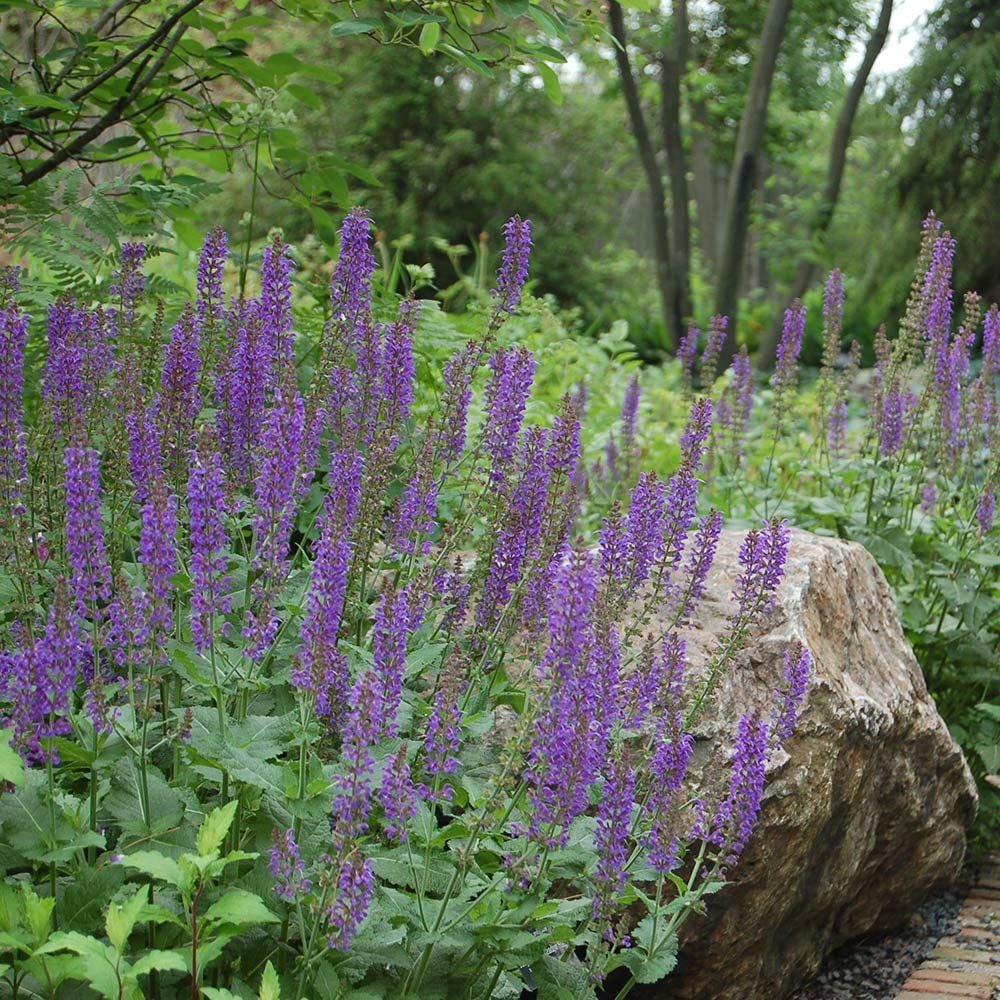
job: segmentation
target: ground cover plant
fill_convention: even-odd
[[[227,238],[211,232],[199,260],[196,298],[172,316],[146,293],[144,245],[128,243],[105,301],[56,300],[43,318],[21,310],[17,270],[4,271],[0,299],[1,708],[4,729],[0,749],[0,981],[11,996],[76,996],[82,981],[102,997],[510,997],[619,996],[671,973],[681,922],[721,887],[749,837],[761,803],[766,761],[792,730],[811,667],[807,649],[789,651],[771,701],[733,720],[733,746],[711,784],[690,779],[691,726],[742,643],[765,615],[787,559],[788,523],[770,517],[746,533],[730,622],[697,686],[686,682],[682,626],[694,619],[723,519],[698,503],[712,429],[710,404],[695,402],[669,479],[637,473],[637,381],[626,396],[615,467],[603,473],[623,501],[592,531],[580,449],[586,392],[567,394],[547,425],[525,420],[536,362],[524,347],[502,345],[497,334],[520,301],[531,243],[530,223],[512,218],[485,328],[448,360],[438,380],[415,385],[414,331],[420,308],[409,298],[384,315],[373,306],[370,220],[359,210],[345,220],[325,325],[315,336],[295,336],[292,308],[293,258],[278,238],[263,252],[258,296],[226,299]],[[655,605],[670,624],[659,634],[646,634],[645,619]]]

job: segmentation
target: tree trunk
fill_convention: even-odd
[[[683,317],[676,309],[677,299],[669,234],[669,220],[667,212],[666,193],[640,100],[628,53],[622,8],[616,0],[611,0],[609,7],[609,24],[615,43],[615,57],[624,96],[631,129],[637,145],[650,196],[656,270],[668,351],[674,352],[683,332]]]
[[[687,65],[689,42],[687,0],[674,0],[673,37],[661,54],[661,126],[663,147],[666,153],[670,188],[671,216],[670,239],[673,289],[675,298],[671,309],[682,325],[678,335],[683,335],[683,328],[691,319],[690,265],[691,243],[690,208],[687,180],[687,164],[681,130],[681,82]]]
[[[823,197],[819,208],[810,225],[813,248],[825,237],[831,223],[839,196],[853,122],[862,96],[875,62],[886,42],[893,8],[893,0],[882,0],[879,17],[875,28],[867,43],[863,59],[856,76],[844,99],[833,136]],[[758,360],[759,367],[768,368],[773,366],[782,328],[783,310],[778,309],[767,336],[761,345]],[[799,266],[784,299],[789,302],[804,296],[815,272],[815,256],[811,253]]]
[[[702,100],[692,100],[691,105],[691,163],[694,180],[693,186],[697,220],[698,241],[708,275],[713,279],[717,273],[720,239],[721,212],[719,207],[723,205],[728,184],[727,179],[728,169],[726,164],[715,161],[712,155],[711,130],[705,105]]]
[[[763,142],[770,93],[776,65],[793,0],[769,0],[757,56],[755,60],[746,102],[737,137],[733,168],[728,189],[716,295],[716,312],[729,317],[731,334],[724,347],[719,364],[724,368],[731,362],[735,352],[739,292],[749,220],[751,196],[756,185],[759,158]]]

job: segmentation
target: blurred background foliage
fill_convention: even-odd
[[[656,209],[630,121],[608,21],[611,7],[568,0],[478,0],[464,3],[223,0],[148,0],[97,5],[88,0],[0,0],[0,40],[5,58],[0,84],[0,223],[6,257],[31,256],[77,292],[107,276],[109,255],[124,237],[143,236],[162,250],[192,251],[209,225],[228,229],[244,270],[272,229],[279,228],[304,258],[335,252],[336,230],[347,206],[364,202],[378,222],[388,284],[440,299],[447,310],[460,311],[493,270],[497,248],[488,238],[513,211],[535,220],[537,249],[532,271],[535,294],[551,296],[569,330],[595,337],[624,320],[632,345],[647,362],[662,359],[672,347],[657,282]],[[785,11],[757,164],[739,278],[739,339],[756,350],[784,308],[795,275],[805,261],[815,275],[839,265],[850,282],[844,336],[870,345],[876,325],[899,317],[909,287],[916,223],[934,207],[964,247],[957,285],[976,288],[988,299],[1000,295],[1000,253],[993,235],[1000,178],[1000,120],[991,110],[1000,80],[1000,9],[990,0],[943,0],[928,13],[911,67],[870,77],[852,124],[843,179],[829,227],[815,232],[836,119],[882,7],[876,0],[800,0]],[[783,1],[635,0],[619,8],[638,99],[646,119],[672,226],[683,196],[692,231],[684,321],[705,325],[717,303],[719,237],[753,75],[767,30]],[[805,358],[818,360],[819,316],[812,310]],[[671,99],[671,54],[680,51],[680,73]],[[677,100],[674,135],[665,104]],[[682,178],[671,172],[671,156],[682,159]],[[163,261],[163,280],[183,270]]]

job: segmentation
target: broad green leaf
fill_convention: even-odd
[[[9,744],[13,736],[13,731],[8,729],[0,729],[0,782],[6,782],[18,786],[23,786],[25,779],[25,768],[22,760]]]
[[[221,899],[211,905],[203,916],[203,921],[224,924],[232,924],[237,925],[275,923],[281,921],[266,906],[260,896],[241,889],[229,890]]]
[[[329,31],[330,37],[345,37],[373,32],[383,27],[379,18],[366,17],[337,22],[330,27]]]
[[[185,972],[188,968],[187,964],[182,956],[178,952],[163,950],[153,950],[140,957],[131,967],[131,974],[135,976],[144,975],[154,971],[172,971]]]
[[[181,868],[177,861],[158,852],[148,851],[137,851],[123,857],[121,864],[126,867],[133,868],[160,881],[179,889],[185,881]]]
[[[119,955],[124,953],[127,942],[142,911],[146,904],[147,892],[145,887],[141,887],[124,903],[111,902],[108,908],[105,922],[106,932],[109,940]]]
[[[96,991],[108,1000],[120,1000],[120,987],[115,969],[118,958],[113,948],[93,938],[74,932],[55,932],[45,945],[35,951],[35,955],[53,954],[63,951],[69,951],[78,956],[79,960],[71,965],[70,977],[85,981]]]
[[[206,817],[198,832],[196,844],[199,855],[204,858],[217,854],[232,824],[238,805],[238,800],[234,799],[224,805],[216,809]]]
[[[537,1000],[592,1000],[596,995],[587,969],[575,962],[562,962],[551,956],[545,954],[540,961],[532,964],[531,968],[537,987]]]

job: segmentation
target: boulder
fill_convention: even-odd
[[[648,987],[636,997],[693,1000],[776,1000],[787,995],[816,972],[826,954],[856,937],[900,925],[926,894],[955,880],[964,858],[965,834],[977,811],[977,792],[965,759],[937,711],[903,631],[889,586],[873,558],[858,544],[793,531],[788,566],[772,614],[719,685],[716,698],[695,729],[704,767],[718,760],[719,748],[731,743],[735,719],[749,708],[769,704],[785,649],[797,638],[813,652],[814,672],[798,727],[784,751],[772,757],[760,821],[726,888],[708,899],[708,915],[691,919],[684,930],[678,971],[659,987]],[[732,608],[730,598],[739,570],[737,555],[742,533],[726,532],[721,541],[697,628],[688,632],[692,682]]]

